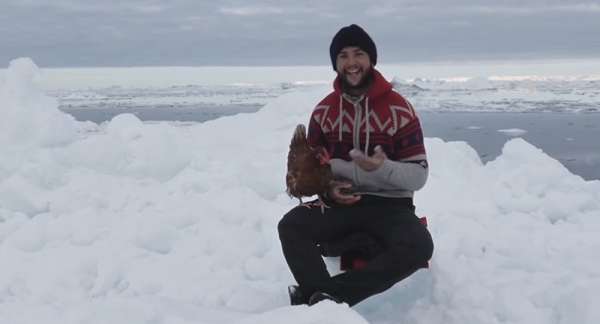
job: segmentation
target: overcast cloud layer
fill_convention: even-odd
[[[342,26],[357,22],[368,30],[378,46],[380,63],[394,63],[410,61],[489,59],[600,57],[600,1],[520,0],[486,1],[481,0],[363,1],[354,0],[318,1],[216,1],[174,0],[170,1],[140,0],[99,1],[85,0],[0,0],[0,61],[5,62],[18,56],[30,56],[41,66],[219,65],[276,65],[329,64],[328,47],[332,36]]]

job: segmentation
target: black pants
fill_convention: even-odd
[[[333,206],[322,212],[321,208],[315,207],[297,206],[285,215],[278,225],[279,234],[284,255],[292,273],[305,296],[309,296],[316,291],[322,291],[330,294],[347,303],[351,306],[373,295],[384,291],[413,273],[431,258],[433,251],[433,243],[429,232],[414,213],[414,207],[410,199],[383,198],[365,195],[358,203],[350,206]],[[352,270],[330,277],[317,244],[337,239],[358,231],[369,233],[383,248],[383,252],[370,261],[364,269]]]

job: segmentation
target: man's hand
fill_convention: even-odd
[[[323,147],[319,147],[318,149],[317,147],[317,152],[316,157],[319,161],[321,165],[331,164],[330,163],[331,158],[327,150]]]
[[[369,157],[359,150],[355,149],[351,150],[349,153],[350,156],[357,165],[361,168],[366,171],[374,171],[378,169],[383,164],[387,157],[381,146],[377,145],[374,149],[374,154]]]
[[[330,186],[328,193],[329,197],[337,203],[344,205],[349,205],[353,204],[357,202],[361,199],[361,195],[349,194],[343,193],[343,189],[352,189],[352,184],[348,182],[337,181],[333,180],[335,181],[331,181]]]

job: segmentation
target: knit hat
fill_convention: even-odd
[[[354,46],[358,47],[367,53],[373,65],[375,65],[377,61],[377,52],[375,44],[369,35],[358,25],[352,24],[352,25],[341,28],[333,38],[330,47],[330,55],[334,71],[336,67],[337,56],[343,48],[350,46]]]

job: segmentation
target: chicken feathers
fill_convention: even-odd
[[[312,148],[308,143],[306,135],[306,127],[300,123],[296,128],[290,144],[287,163],[287,172],[286,177],[287,193],[291,196],[299,198],[325,194],[333,177],[329,163],[329,156],[326,150],[322,147]]]

